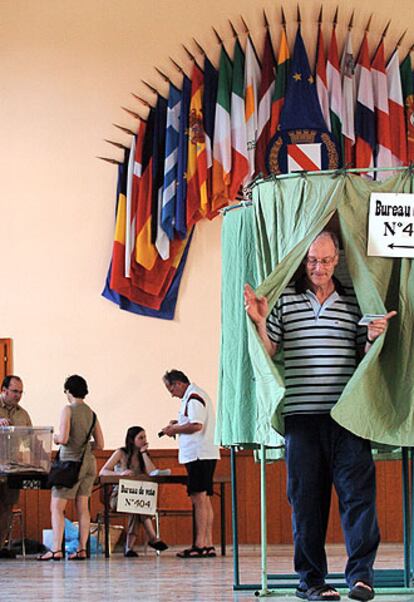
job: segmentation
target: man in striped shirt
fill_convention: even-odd
[[[286,456],[288,479],[288,496],[292,509],[292,519],[295,550],[295,569],[301,578],[295,594],[300,598],[310,600],[339,600],[339,592],[324,583],[328,571],[324,545],[329,515],[332,483],[337,491],[348,557],[345,575],[350,588],[349,598],[368,601],[374,597],[373,582],[373,565],[379,541],[375,504],[375,471],[369,442],[344,429],[331,418],[330,413],[356,368],[358,360],[369,348],[376,338],[385,332],[388,320],[397,312],[389,312],[384,318],[370,322],[366,334],[358,325],[361,314],[353,289],[344,288],[334,274],[339,258],[339,247],[336,234],[324,230],[312,243],[304,262],[304,273],[294,284],[287,287],[270,313],[266,297],[257,297],[250,286],[246,285],[244,294],[246,311],[254,323],[265,348],[272,358],[280,347],[283,351],[286,393],[283,410],[285,422]]]

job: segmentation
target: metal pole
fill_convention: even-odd
[[[269,594],[267,574],[267,518],[266,495],[266,447],[262,443],[260,447],[261,459],[260,465],[261,471],[261,579],[262,589],[258,595],[264,596]]]
[[[410,518],[409,485],[409,474],[408,453],[408,449],[403,447],[402,450],[402,469],[403,501],[403,524],[404,546],[404,583],[405,587],[409,587],[410,575],[410,567],[411,563],[410,556]]]
[[[234,587],[240,586],[239,550],[238,543],[238,527],[237,504],[237,486],[236,463],[236,450],[235,446],[231,446],[230,449],[231,471],[231,480],[232,502],[232,521],[233,543],[233,563]]]

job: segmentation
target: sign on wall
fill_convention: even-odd
[[[414,257],[414,194],[404,193],[372,193],[370,197],[368,243],[368,256],[398,257]]]
[[[153,482],[125,479],[119,479],[119,485],[117,507],[117,512],[135,513],[152,515],[156,513],[157,507],[158,484]]]

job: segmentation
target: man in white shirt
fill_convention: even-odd
[[[172,370],[165,373],[163,380],[166,387],[173,397],[181,398],[181,404],[177,420],[170,421],[168,425],[162,429],[162,433],[170,437],[179,436],[179,462],[185,465],[188,473],[188,481],[187,490],[193,504],[195,512],[196,538],[192,546],[177,554],[179,558],[214,557],[216,553],[212,541],[213,511],[210,498],[213,494],[213,476],[217,460],[220,456],[218,446],[214,444],[215,418],[213,406],[209,396],[195,384],[190,382],[187,376],[179,370]]]

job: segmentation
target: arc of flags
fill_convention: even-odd
[[[246,42],[244,50],[238,34],[231,24],[234,41],[231,55],[214,29],[221,46],[218,68],[213,65],[199,44],[195,41],[203,59],[200,63],[185,49],[193,61],[191,78],[171,59],[182,75],[181,87],[175,85],[157,68],[158,73],[169,83],[168,97],[164,98],[156,89],[144,82],[157,97],[153,105],[135,95],[148,109],[146,120],[130,109],[124,109],[139,121],[137,133],[117,125],[132,137],[130,147],[107,140],[125,152],[123,162],[99,157],[118,166],[113,250],[103,295],[123,309],[141,315],[173,320],[179,287],[195,225],[203,218],[213,219],[221,209],[239,197],[242,188],[260,174],[267,175],[266,153],[271,139],[291,114],[289,89],[292,81],[300,82],[301,74],[291,60],[287,39],[285,19],[282,8],[282,25],[278,53],[274,48],[266,15],[263,51],[260,61],[244,20]],[[340,56],[336,38],[337,11],[334,18],[326,56],[321,24],[322,8],[317,33],[315,75],[306,82],[314,84],[326,128],[335,138],[339,152],[340,166],[364,168],[381,167],[390,168],[414,163],[414,87],[410,51],[400,64],[398,51],[403,35],[388,61],[385,57],[384,42],[388,24],[371,59],[368,44],[368,23],[358,54],[354,54],[352,40],[353,14]],[[300,33],[300,17],[293,55],[306,53]],[[391,175],[390,171],[377,171],[375,177],[380,180]]]

